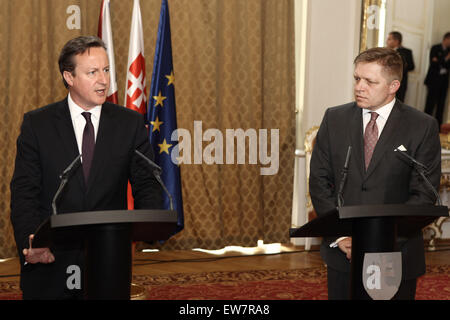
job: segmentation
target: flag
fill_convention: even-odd
[[[125,107],[136,111],[144,115],[146,114],[146,80],[145,65],[144,50],[143,33],[141,13],[139,0],[134,0],[132,15],[130,36],[127,69],[125,99],[124,103]],[[130,210],[134,209],[134,198],[133,200],[131,185],[128,183],[128,209]]]
[[[118,97],[116,77],[115,66],[114,51],[112,31],[111,25],[110,12],[110,0],[102,0],[99,19],[98,30],[98,37],[102,39],[106,46],[107,55],[108,55],[110,70],[109,68],[110,78],[110,87],[108,93],[107,101],[117,104],[118,102]]]
[[[134,0],[130,36],[127,70],[127,76],[125,98],[125,106],[144,115],[146,114],[146,78],[145,65],[144,50],[143,33],[141,13],[139,0]]]
[[[155,53],[147,116],[150,127],[150,142],[153,148],[155,156],[155,161],[163,169],[161,177],[173,199],[173,209],[177,211],[178,215],[178,226],[177,231],[183,230],[184,225],[184,220],[181,189],[180,168],[172,159],[171,151],[175,148],[177,141],[172,141],[172,132],[177,129],[175,98],[175,90],[174,73],[172,61],[172,55],[169,10],[167,0],[162,0]],[[164,201],[164,209],[170,209],[170,201],[167,195],[163,193]]]

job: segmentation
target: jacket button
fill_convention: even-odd
[[[361,190],[363,191],[367,191],[367,187],[364,185],[363,184]]]

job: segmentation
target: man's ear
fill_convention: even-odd
[[[389,90],[391,94],[395,94],[398,90],[400,86],[400,81],[398,80],[393,80],[389,86]]]
[[[73,86],[74,78],[73,80],[74,76],[71,72],[67,71],[64,71],[63,74],[63,76],[66,82],[69,86]]]

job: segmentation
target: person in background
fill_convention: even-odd
[[[388,48],[396,50],[401,56],[403,60],[403,77],[398,90],[395,97],[404,103],[408,84],[408,72],[413,71],[415,67],[414,62],[412,51],[411,49],[406,48],[402,46],[402,40],[403,38],[401,32],[393,31],[389,33],[386,43]]]
[[[450,32],[447,32],[444,36],[442,42],[431,47],[429,59],[429,68],[424,82],[428,89],[425,108],[425,113],[433,115],[434,111],[440,127],[443,122],[443,117],[449,82],[450,58]]]

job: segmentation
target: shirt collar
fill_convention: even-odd
[[[98,120],[100,117],[101,111],[101,107],[103,106],[99,105],[94,107],[88,111],[85,110],[75,103],[71,97],[70,93],[69,91],[68,98],[68,103],[71,116],[73,119],[79,116],[81,116],[81,113],[86,112],[90,112],[93,117]]]
[[[395,97],[392,101],[373,112],[375,112],[382,118],[386,120],[389,116],[395,104],[396,100],[396,98]],[[363,116],[365,116],[367,114],[372,112],[371,110],[367,109],[363,109]]]

